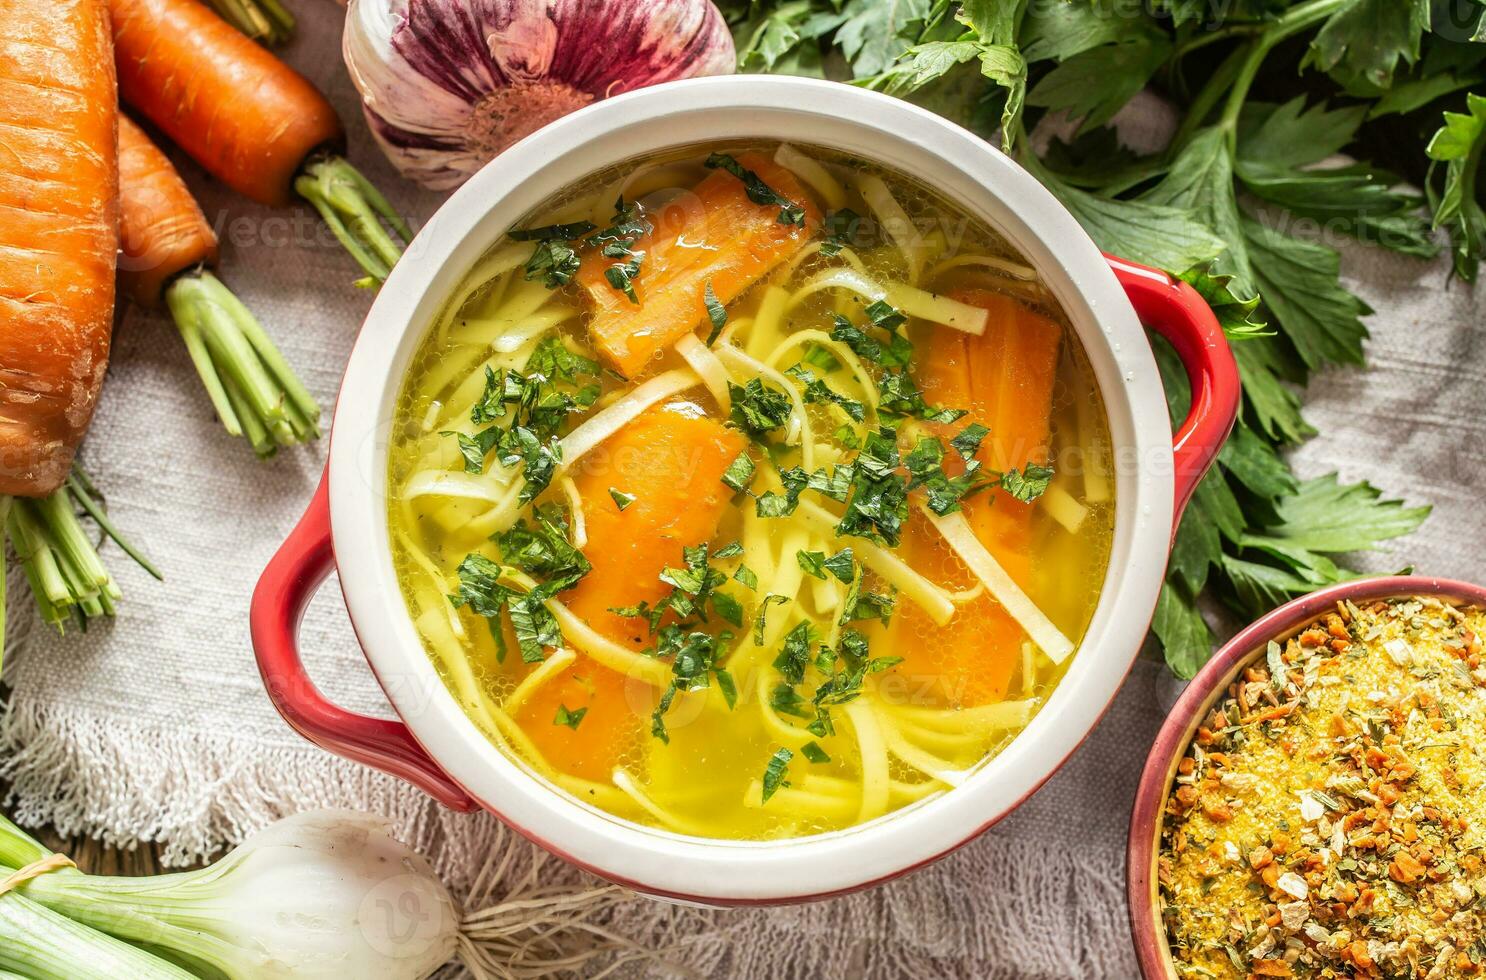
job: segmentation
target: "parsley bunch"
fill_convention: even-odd
[[[1365,483],[1343,485],[1335,476],[1302,482],[1290,470],[1282,451],[1315,434],[1302,415],[1299,391],[1318,370],[1362,363],[1368,306],[1339,282],[1339,254],[1305,227],[1412,256],[1431,257],[1444,231],[1459,277],[1474,282],[1486,245],[1479,165],[1486,146],[1486,96],[1486,24],[1486,4],[1421,0],[1234,0],[1226,5],[1173,0],[1124,5],[1102,0],[723,0],[744,70],[829,75],[919,102],[1001,143],[1066,205],[1102,249],[1182,275],[1208,299],[1234,342],[1245,393],[1239,427],[1190,505],[1176,541],[1154,626],[1173,671],[1190,677],[1210,655],[1214,637],[1197,601],[1206,595],[1246,616],[1349,575],[1337,557],[1412,531],[1429,508],[1407,508]],[[1144,156],[1122,145],[1109,121],[1137,93],[1152,86],[1181,109],[1182,120],[1168,146]],[[1173,416],[1183,414],[1190,394],[1173,353],[1156,342]],[[1048,113],[1073,121],[1077,131],[1038,152],[1028,135]],[[1321,166],[1340,152],[1356,162]],[[1424,191],[1407,190],[1395,169]]]

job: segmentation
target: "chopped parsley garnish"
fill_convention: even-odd
[[[825,556],[823,552],[801,550],[796,552],[796,561],[804,572],[818,579],[825,580],[827,576],[824,568]]]
[[[780,787],[789,785],[785,777],[789,763],[793,756],[791,749],[781,747],[770,758],[766,766],[762,781],[762,801],[766,803]]]
[[[1029,502],[1035,499],[1047,490],[1054,473],[1052,468],[1029,462],[1019,471],[1015,468],[1001,475],[1000,487],[1020,501]]]
[[[756,612],[753,630],[753,640],[755,646],[763,646],[768,611],[770,606],[776,604],[783,604],[789,601],[788,597],[771,593],[764,596]]]
[[[822,764],[831,762],[831,757],[822,749],[818,743],[812,741],[804,745],[801,749],[801,754],[809,761],[814,764]]]
[[[711,329],[706,341],[706,346],[711,347],[726,326],[727,320],[727,313],[725,307],[718,299],[713,290],[710,278],[706,283],[704,289],[704,305],[711,324]]]
[[[547,649],[561,645],[560,629],[544,601],[572,587],[592,568],[586,558],[568,542],[568,528],[559,507],[551,505],[536,509],[534,524],[522,520],[510,529],[492,537],[506,565],[538,579],[536,587],[525,593],[500,583],[504,566],[476,552],[467,555],[458,568],[459,587],[448,599],[457,608],[468,606],[473,612],[490,620],[491,633],[503,644],[498,618],[503,607],[507,612],[524,662],[541,662]]]
[[[861,402],[839,393],[801,364],[797,364],[789,368],[784,374],[797,380],[804,385],[802,399],[807,404],[821,403],[839,405],[853,421],[860,422],[865,419],[865,407]]]
[[[715,636],[702,631],[689,629],[683,624],[672,624],[660,629],[654,654],[659,657],[670,657],[673,676],[652,714],[651,733],[655,737],[669,744],[669,736],[664,720],[678,692],[702,689],[708,686],[712,677],[716,677],[730,706],[736,701],[736,687],[730,674],[724,682],[721,677],[726,672],[716,665],[718,651],[732,639],[733,634],[725,631]]]
[[[525,280],[542,280],[548,288],[555,289],[566,285],[579,268],[581,261],[576,249],[570,244],[593,231],[595,226],[591,222],[583,221],[574,223],[550,225],[529,229],[519,229],[508,232],[508,237],[517,241],[538,241],[537,246],[525,265]]]
[[[653,230],[651,224],[642,217],[635,202],[626,203],[622,195],[615,203],[615,213],[610,226],[594,234],[585,244],[589,247],[598,247],[605,258],[625,260],[613,263],[605,269],[605,277],[611,286],[625,294],[631,302],[639,303],[633,285],[645,256],[645,250],[634,250],[634,245]]]
[[[796,560],[802,570],[816,578],[826,580],[828,572],[842,582],[849,584],[855,576],[855,565],[853,553],[849,547],[836,554],[828,557],[823,552],[801,550],[796,552]]]
[[[744,491],[751,483],[756,472],[756,466],[748,453],[744,450],[735,458],[721,476],[721,482],[736,491]]]
[[[728,386],[732,402],[731,420],[747,434],[756,440],[785,424],[789,419],[792,409],[792,401],[786,393],[764,383],[761,378],[755,377],[748,380],[745,385],[739,386],[730,382]]]
[[[850,494],[846,502],[846,509],[837,527],[837,534],[860,536],[892,547],[898,546],[903,523],[908,517],[907,480],[897,472],[900,462],[895,430],[885,428],[869,433],[853,464]]]
[[[758,584],[757,575],[746,565],[740,564],[734,573],[733,578],[740,583],[751,590],[757,590]]]
[[[770,490],[758,496],[755,501],[755,509],[757,517],[770,518],[789,516],[797,508],[800,495],[809,483],[810,477],[801,467],[792,467],[779,473],[784,493],[780,494]]]
[[[808,622],[802,621],[791,629],[784,638],[781,651],[772,664],[786,680],[793,684],[803,683],[805,669],[810,661],[810,647],[813,640],[813,630]]]
[[[724,546],[713,553],[714,559],[724,559],[739,556],[743,554],[744,550],[741,542],[735,540]]]
[[[559,336],[548,336],[533,351],[525,373],[514,370],[495,371],[487,366],[484,389],[471,410],[470,419],[476,426],[487,426],[471,435],[449,432],[457,437],[466,472],[482,473],[486,456],[494,449],[498,461],[507,468],[522,464],[524,484],[518,499],[527,504],[547,489],[561,461],[560,436],[572,414],[591,408],[602,390],[592,379],[599,369],[595,361],[569,351]],[[494,423],[509,418],[505,426]]]
[[[989,482],[981,477],[979,459],[967,459],[960,474],[952,477],[946,474],[942,466],[945,455],[943,444],[936,437],[920,437],[903,462],[912,476],[909,486],[910,491],[921,487],[925,490],[927,506],[936,514],[942,516],[959,510],[961,501],[989,486]]]
[[[879,400],[878,411],[885,416],[912,417],[935,423],[951,423],[968,414],[965,410],[957,409],[936,408],[928,405],[916,383],[906,370],[887,370],[878,379]]]
[[[820,247],[820,254],[828,258],[836,256],[843,248],[854,243],[857,237],[862,219],[860,215],[848,208],[843,208],[829,214],[825,219],[823,229],[825,238]]]
[[[826,372],[836,371],[842,367],[841,363],[829,348],[813,343],[805,345],[802,361],[805,364]]]
[[[637,499],[635,495],[620,491],[611,487],[608,491],[618,510],[622,512]]]
[[[977,453],[982,442],[989,433],[989,429],[979,423],[972,422],[966,425],[956,436],[951,439],[950,446],[964,459],[969,460]]]
[[[713,152],[703,162],[708,169],[723,169],[742,181],[748,198],[756,204],[779,206],[778,220],[778,224],[804,226],[805,212],[801,206],[789,200],[767,185],[757,174],[741,165],[731,155]]]
[[[913,347],[906,337],[894,330],[889,332],[886,342],[880,341],[842,315],[833,313],[834,325],[830,333],[831,339],[840,341],[865,360],[886,367],[905,367],[911,360]]]
[[[562,725],[576,731],[587,711],[587,707],[580,708],[575,711],[570,711],[565,705],[559,704],[553,723],[555,725]]]

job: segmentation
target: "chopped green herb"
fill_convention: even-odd
[[[732,401],[731,418],[734,423],[752,438],[758,439],[769,432],[782,426],[788,421],[792,410],[792,402],[787,394],[771,386],[765,384],[761,378],[755,377],[748,380],[745,385],[739,386],[730,382],[728,386]]]
[[[849,585],[854,579],[856,574],[856,565],[854,556],[851,548],[847,547],[840,552],[826,559],[822,566],[840,581]]]
[[[823,552],[801,550],[796,552],[796,561],[805,573],[822,580],[827,578],[824,565],[826,557]]]
[[[528,281],[541,279],[548,288],[553,289],[566,285],[578,270],[581,260],[577,252],[569,243],[581,238],[595,228],[591,222],[584,222],[544,226],[538,228],[510,231],[507,236],[517,241],[538,241],[537,246],[525,265],[524,274]]]
[[[608,491],[618,510],[622,512],[638,498],[634,495],[620,491],[611,487]]]
[[[562,725],[576,731],[587,711],[587,707],[580,708],[575,711],[570,711],[565,705],[559,704],[553,723],[555,725]]]
[[[713,553],[713,558],[718,559],[724,559],[738,556],[744,554],[744,550],[741,542],[734,540]]]
[[[860,536],[894,547],[898,546],[902,525],[908,515],[907,480],[896,472],[900,462],[895,430],[885,428],[869,434],[864,445],[854,460],[851,491],[844,514],[837,526],[837,534]]]
[[[631,302],[638,303],[633,284],[638,275],[646,253],[633,247],[639,240],[653,230],[651,224],[642,217],[635,202],[626,203],[622,196],[615,202],[615,213],[610,226],[594,234],[585,244],[589,247],[600,247],[603,257],[626,260],[611,264],[605,271],[605,278],[613,288],[624,293]]]
[[[706,341],[706,346],[711,347],[726,326],[727,320],[727,313],[725,308],[716,296],[713,290],[710,278],[706,283],[704,289],[704,303],[711,325],[711,329]]]
[[[710,169],[722,169],[743,181],[748,198],[756,204],[779,206],[778,224],[804,226],[805,212],[803,208],[784,197],[770,187],[752,171],[743,167],[731,155],[712,152],[705,161],[705,166]]]
[[[738,455],[730,464],[721,477],[721,482],[736,491],[745,491],[750,484],[756,472],[756,466],[746,450]]]
[[[984,439],[989,433],[989,429],[979,423],[972,422],[966,425],[950,442],[951,447],[964,459],[969,460],[975,455]]]
[[[757,575],[746,565],[740,564],[734,573],[733,578],[746,587],[752,590],[756,590],[758,585]]]
[[[801,753],[810,763],[819,764],[829,763],[831,760],[830,756],[822,749],[818,743],[812,741],[804,745],[801,749]]]
[[[730,710],[735,708],[737,701],[737,690],[735,681],[730,672],[724,668],[719,668],[714,671],[714,675],[725,702]]]
[[[820,254],[825,257],[833,257],[856,240],[862,219],[860,215],[848,208],[842,208],[827,215],[823,225],[824,238],[820,247]]]
[[[1029,502],[1035,499],[1047,490],[1054,473],[1052,468],[1029,462],[1020,471],[1013,469],[1001,475],[1000,487],[1020,501]]]
[[[805,669],[809,662],[809,650],[813,637],[813,632],[809,623],[802,621],[790,630],[784,638],[780,652],[772,664],[785,679],[795,685],[803,682]]]
[[[770,606],[776,604],[783,604],[789,601],[788,597],[771,593],[764,596],[757,610],[754,623],[753,634],[754,645],[763,646],[766,626],[766,618]]]

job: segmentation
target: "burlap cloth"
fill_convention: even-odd
[[[213,417],[176,332],[164,318],[130,310],[117,330],[112,369],[83,457],[117,519],[160,563],[167,581],[156,585],[111,546],[104,550],[126,593],[116,621],[62,637],[36,625],[22,589],[12,591],[11,706],[0,727],[0,773],[14,782],[9,811],[22,822],[97,835],[112,844],[164,841],[170,861],[200,860],[280,814],[315,805],[344,805],[388,813],[460,890],[493,847],[516,846],[520,864],[539,859],[529,844],[506,841],[493,817],[444,814],[414,790],[313,748],[286,727],[265,698],[248,643],[247,604],[256,577],[309,498],[323,464],[324,444],[258,463],[244,443],[227,438]],[[1122,865],[1129,807],[1137,773],[1175,687],[1148,649],[1107,717],[1065,768],[1021,809],[973,844],[916,875],[861,895],[804,907],[727,913],[684,910],[640,900],[605,915],[610,928],[654,948],[684,944],[678,959],[702,974],[783,977],[843,976],[1132,977],[1134,965],[1125,923]],[[1308,391],[1308,417],[1323,433],[1295,455],[1304,476],[1335,470],[1436,508],[1422,531],[1363,562],[1370,569],[1414,568],[1436,574],[1486,581],[1481,485],[1486,481],[1486,336],[1473,295],[1446,280],[1446,269],[1353,248],[1344,255],[1346,278],[1374,308],[1369,371],[1328,373]],[[352,286],[353,267],[306,208],[272,211],[244,203],[177,158],[223,238],[222,275],[267,325],[315,394],[328,406],[370,295]],[[303,27],[287,58],[331,95],[350,127],[351,158],[411,217],[427,218],[440,199],[412,191],[389,171],[366,135],[339,56],[339,6],[297,3]],[[355,645],[335,588],[327,586],[306,617],[302,641],[315,679],[341,704],[374,713],[388,710]],[[578,877],[570,869],[546,860],[543,878]]]

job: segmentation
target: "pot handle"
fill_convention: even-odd
[[[331,545],[327,473],[322,479],[304,515],[269,562],[256,585],[250,608],[250,629],[258,664],[268,695],[286,722],[310,741],[335,754],[368,765],[411,783],[451,809],[466,812],[476,809],[476,802],[435,763],[403,722],[357,714],[329,702],[315,686],[306,671],[297,644],[299,628],[306,605],[335,563]]]
[[[1192,286],[1155,269],[1113,256],[1105,256],[1143,324],[1169,340],[1183,364],[1193,391],[1188,415],[1173,436],[1175,497],[1173,534],[1195,489],[1220,452],[1234,424],[1239,409],[1241,388],[1237,365],[1221,327],[1207,303]]]

